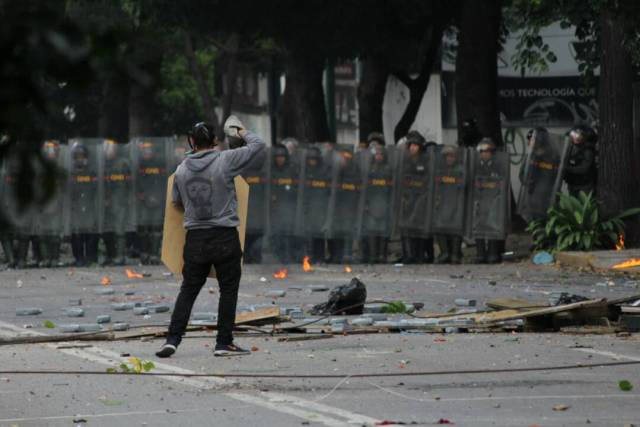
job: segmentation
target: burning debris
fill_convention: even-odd
[[[272,275],[274,279],[284,279],[288,278],[288,269],[286,268],[282,268]]]
[[[615,249],[616,251],[620,251],[624,249],[625,249],[625,244],[624,233],[623,235],[622,233],[618,235],[618,241],[616,242]]]
[[[100,284],[104,286],[108,286],[112,284],[112,283],[111,279],[107,276],[105,276],[101,279]]]
[[[640,267],[640,258],[631,258],[623,262],[616,264],[611,267],[614,269],[625,269],[635,267]]]
[[[303,259],[302,267],[304,272],[313,272],[314,270],[310,262],[310,258],[309,256],[305,256]]]
[[[144,275],[133,271],[134,270],[129,269],[125,269],[127,278],[132,279],[139,279],[144,278]]]

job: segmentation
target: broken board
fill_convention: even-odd
[[[183,261],[183,251],[186,235],[186,231],[184,228],[184,211],[172,204],[172,194],[174,175],[173,173],[168,179],[163,231],[162,252],[162,261],[167,268],[173,273],[177,275],[182,273]],[[249,186],[245,180],[241,176],[236,176],[234,181],[237,201],[239,222],[238,231],[242,249],[244,250],[244,245],[248,206],[249,190]],[[214,278],[216,277],[214,268],[212,268],[209,277]]]
[[[485,305],[490,308],[497,310],[508,309],[512,309],[519,310],[524,309],[543,308],[548,307],[548,304],[537,302],[530,301],[514,298],[499,298],[487,302]]]

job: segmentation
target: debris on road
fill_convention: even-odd
[[[349,284],[341,285],[331,290],[327,303],[319,304],[313,307],[311,311],[314,314],[325,314],[329,313],[344,314],[362,314],[367,293],[365,285],[358,278],[352,278]]]
[[[16,316],[27,316],[38,315],[42,313],[44,311],[40,308],[17,308],[16,311]]]

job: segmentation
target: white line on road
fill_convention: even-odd
[[[264,397],[237,392],[222,394],[227,397],[256,405],[268,409],[332,427],[353,425],[354,423],[374,425],[378,420],[374,418],[300,398],[283,394],[269,393],[262,393]],[[128,357],[122,357],[117,353],[97,346],[81,349],[76,348],[66,349],[57,349],[57,344],[44,344],[45,346],[66,354],[111,367],[116,367],[128,361]],[[168,376],[159,378],[205,390],[232,383],[222,378],[185,378]],[[41,336],[46,334],[36,331],[24,329],[10,323],[0,321],[0,333],[12,337],[20,335]],[[153,372],[166,373],[177,373],[192,374],[197,372],[158,362],[154,362],[156,368]]]
[[[635,361],[640,361],[640,357],[631,356],[623,355],[615,353],[608,351],[599,350],[587,348],[574,348],[574,350],[579,351],[586,353],[595,354],[609,357],[613,358],[617,360],[623,359]]]

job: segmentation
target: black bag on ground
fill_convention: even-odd
[[[366,287],[359,279],[353,278],[349,284],[341,285],[332,289],[329,294],[328,302],[316,305],[310,312],[314,314],[337,314],[358,315],[363,313],[363,307],[366,300]],[[352,307],[343,311],[346,307]]]

